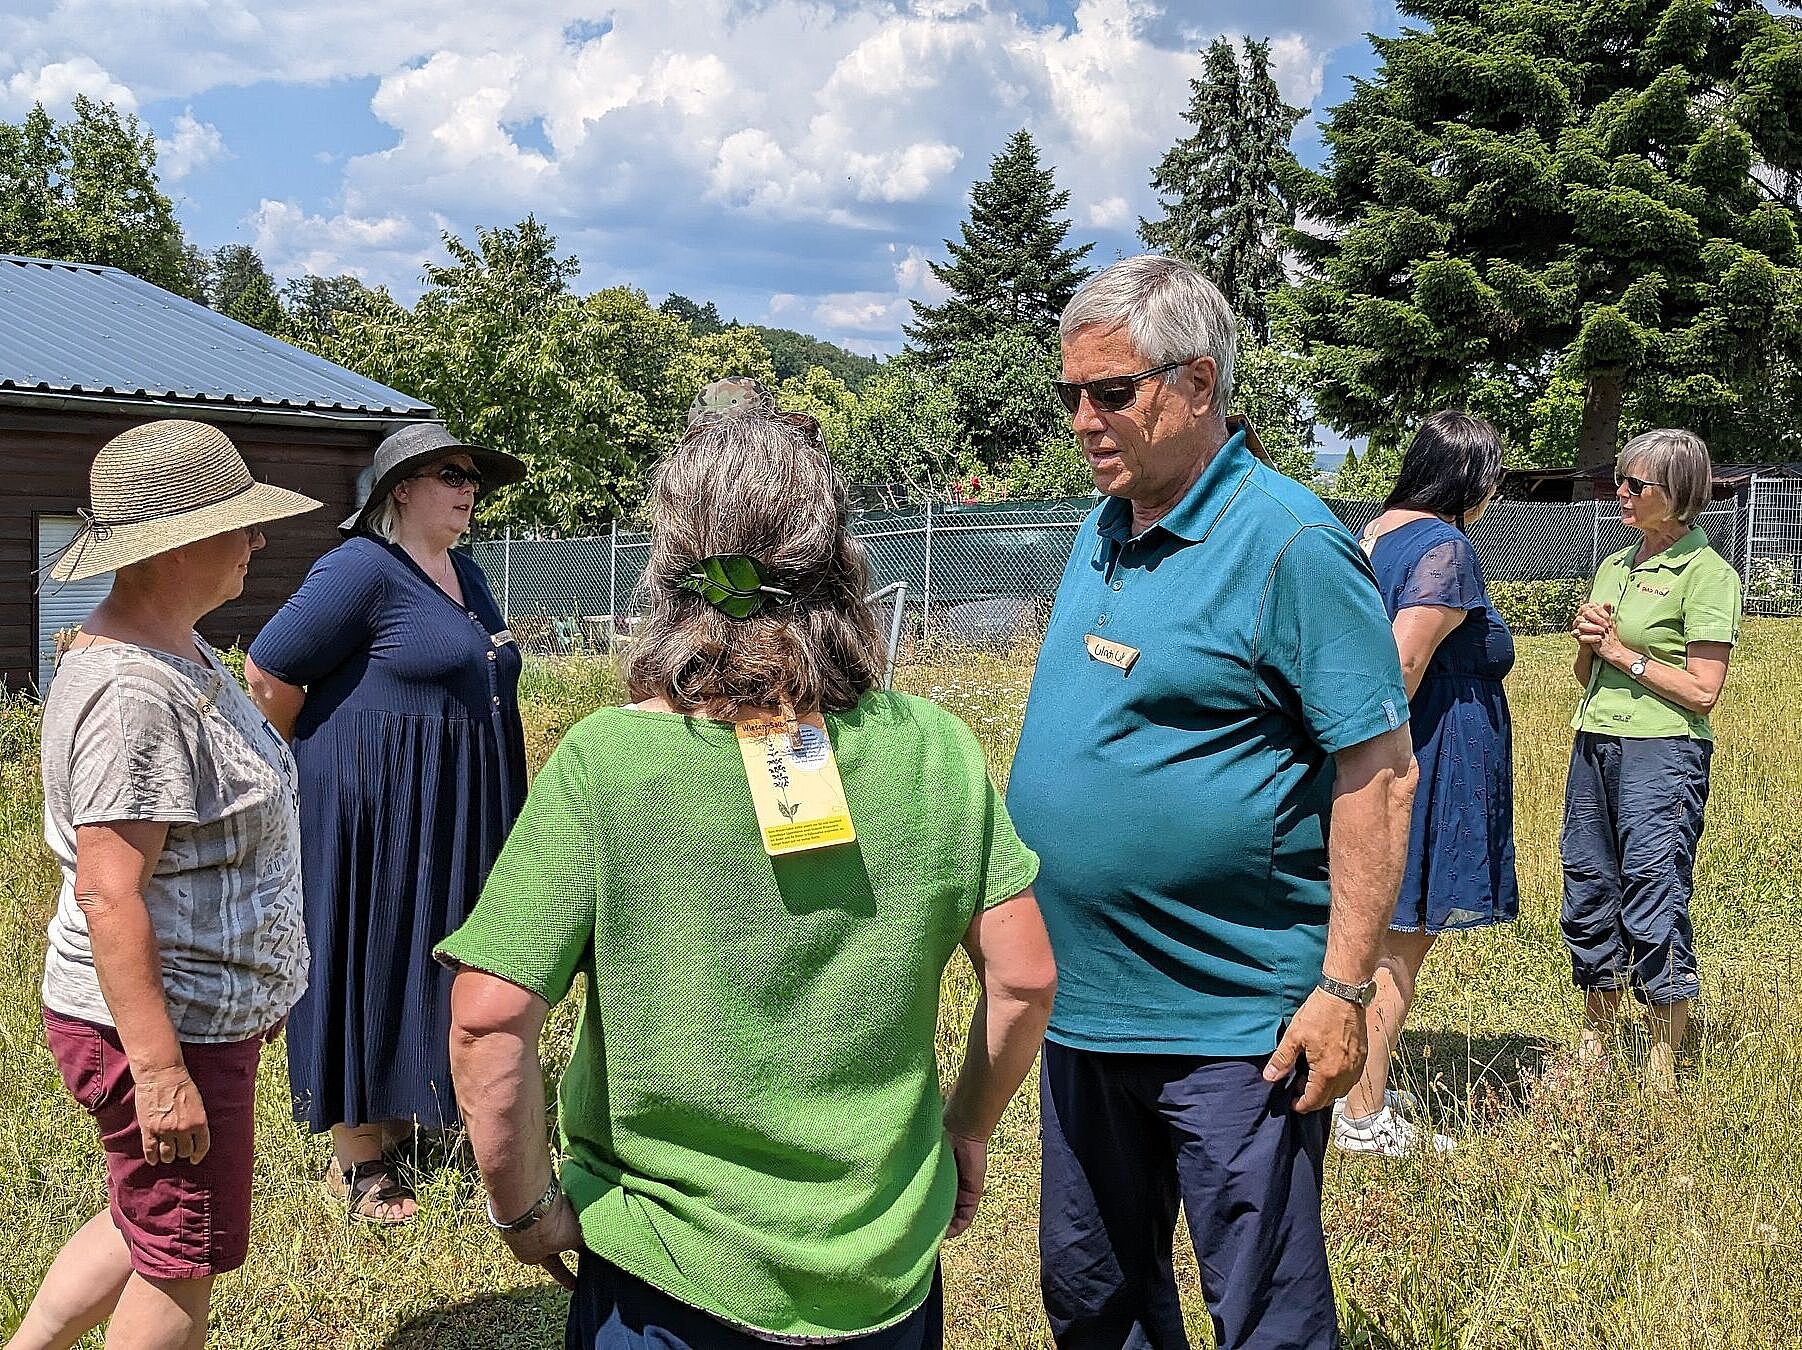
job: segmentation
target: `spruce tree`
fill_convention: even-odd
[[[1243,64],[1228,39],[1216,39],[1205,51],[1203,76],[1191,81],[1191,98],[1185,117],[1194,130],[1169,149],[1150,179],[1165,213],[1159,220],[1140,219],[1139,236],[1148,247],[1188,261],[1214,280],[1240,319],[1261,340],[1269,338],[1269,297],[1285,284],[1281,231],[1296,218],[1282,181],[1294,166],[1288,139],[1302,111],[1284,104],[1270,73],[1269,42],[1243,41]]]
[[[1065,247],[1071,221],[1060,214],[1069,207],[1070,193],[1057,190],[1051,170],[1042,166],[1033,138],[1023,129],[1015,133],[992,162],[988,178],[972,186],[970,215],[962,227],[962,243],[945,241],[951,261],[930,264],[932,272],[952,293],[939,305],[914,304],[915,322],[906,328],[911,347],[932,364],[951,361],[958,343],[982,339],[1002,328],[1022,330],[1049,344],[1054,343],[1058,316],[1088,272],[1081,262],[1093,246]]]
[[[273,279],[256,251],[248,245],[232,244],[217,249],[210,257],[206,302],[217,311],[274,336],[285,336],[288,325]]]
[[[1771,397],[1774,376],[1802,355],[1802,269],[1795,204],[1781,194],[1802,161],[1794,109],[1802,105],[1802,33],[1752,0],[1405,0],[1402,10],[1421,25],[1374,42],[1383,66],[1332,113],[1324,130],[1331,158],[1322,174],[1294,173],[1300,209],[1327,228],[1290,237],[1314,262],[1314,278],[1300,290],[1301,329],[1316,357],[1316,396],[1327,419],[1382,446],[1395,444],[1415,419],[1443,405],[1468,406],[1501,422],[1518,445],[1535,440],[1531,410],[1556,377],[1581,384],[1584,404],[1572,452],[1578,465],[1604,464],[1618,446],[1623,421],[1677,421],[1700,431],[1722,458],[1772,452],[1745,439],[1747,404]]]

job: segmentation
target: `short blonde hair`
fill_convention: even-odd
[[[1621,450],[1616,461],[1616,474],[1631,474],[1660,486],[1669,498],[1677,519],[1688,526],[1693,523],[1710,501],[1713,479],[1712,462],[1708,447],[1700,436],[1686,429],[1661,428],[1645,432],[1629,441]]]
[[[400,515],[400,507],[393,497],[392,488],[387,496],[367,517],[365,527],[369,533],[391,543],[398,542],[397,538]]]

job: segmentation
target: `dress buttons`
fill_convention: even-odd
[[[493,697],[492,702],[494,706],[500,706],[501,700],[498,695]]]
[[[1101,614],[1097,621],[1097,626],[1105,626],[1108,620],[1106,614]]]
[[[485,655],[488,661],[493,662],[497,659],[496,654],[492,649]]]
[[[1123,583],[1119,581],[1112,582],[1112,589],[1116,592],[1122,591]]]

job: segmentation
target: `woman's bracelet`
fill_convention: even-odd
[[[490,1198],[485,1202],[487,1217],[492,1227],[503,1233],[514,1234],[525,1232],[537,1224],[555,1205],[562,1192],[558,1175],[554,1169],[544,1192],[537,1201],[525,1214],[510,1222],[503,1222],[496,1216]]]

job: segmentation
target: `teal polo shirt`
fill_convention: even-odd
[[[1062,578],[1035,673],[1006,801],[1017,831],[1042,860],[1036,887],[1060,973],[1050,1039],[1081,1050],[1265,1056],[1320,975],[1329,905],[1326,844],[1334,774],[1332,754],[1401,725],[1408,706],[1389,620],[1364,555],[1319,497],[1251,456],[1240,433],[1226,444],[1173,512],[1135,538],[1127,500],[1106,500],[1083,524]]]

